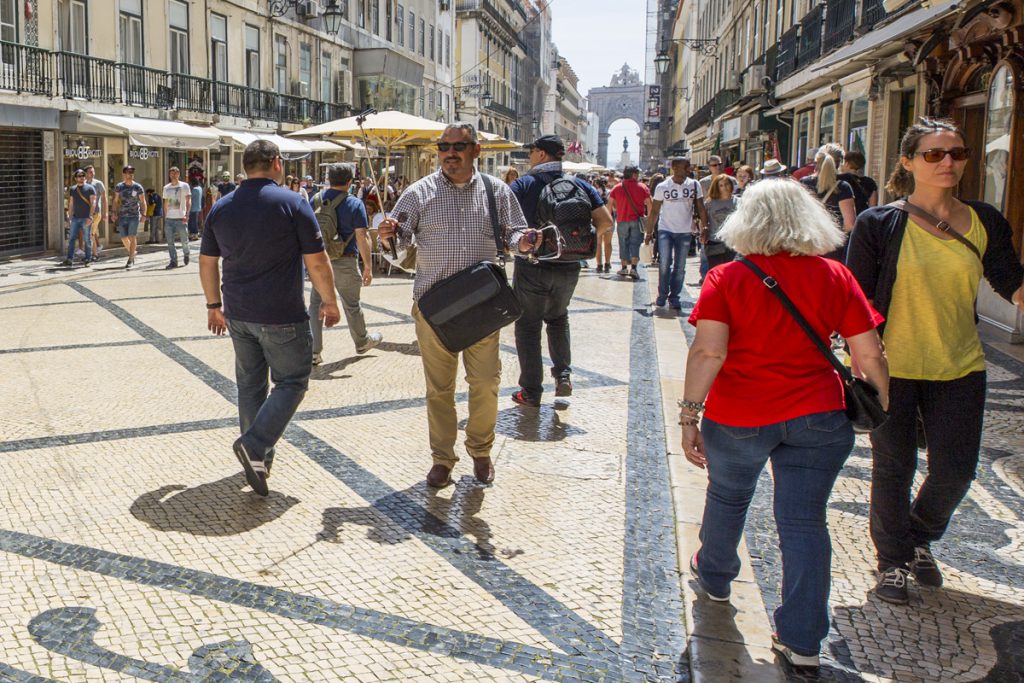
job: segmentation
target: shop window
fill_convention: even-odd
[[[822,145],[826,143],[834,141],[834,132],[836,113],[836,104],[830,104],[822,107],[819,114],[818,137],[818,146]]]
[[[810,142],[810,135],[811,111],[805,111],[797,115],[796,134],[796,156],[793,164],[795,168],[804,165],[807,161],[806,157]]]
[[[1013,71],[1004,64],[992,75],[989,87],[985,142],[985,156],[984,201],[1006,212],[1006,185],[1010,152],[1010,135],[1015,99],[1014,89],[1015,85]]]
[[[992,67],[980,67],[971,73],[963,89],[964,94],[988,91],[990,82],[992,75]]]
[[[846,146],[847,150],[854,150],[866,155],[868,147],[867,138],[869,111],[869,103],[866,97],[850,101],[848,119],[849,132]]]

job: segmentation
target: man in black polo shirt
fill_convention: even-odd
[[[538,407],[543,389],[543,364],[541,354],[541,330],[546,325],[549,353],[553,363],[552,372],[556,382],[555,396],[563,397],[572,395],[571,372],[571,352],[568,307],[578,281],[581,265],[579,261],[571,262],[540,261],[533,263],[517,253],[514,275],[514,289],[523,309],[523,315],[515,324],[515,338],[520,367],[519,390],[512,397],[513,402],[530,407]],[[562,176],[562,159],[566,150],[562,141],[557,135],[543,135],[527,147],[532,168],[529,173],[517,179],[510,187],[518,200],[531,231],[540,228],[537,209],[543,188]],[[594,187],[582,179],[574,178],[574,182],[589,196],[592,210],[591,219],[599,237],[612,229],[613,221],[604,201]]]
[[[278,146],[271,142],[257,139],[242,154],[247,178],[239,187],[216,203],[208,214],[200,249],[200,274],[208,311],[208,329],[219,336],[229,330],[236,355],[236,377],[241,435],[232,446],[254,491],[263,496],[268,494],[266,482],[274,455],[274,448],[304,396],[312,366],[311,334],[304,303],[303,263],[322,301],[319,316],[329,328],[340,320],[331,267],[317,222],[309,204],[298,194],[280,186],[285,174]],[[269,392],[268,371],[275,384]],[[219,271],[223,259],[223,283]]]

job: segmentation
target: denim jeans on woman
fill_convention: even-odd
[[[731,581],[737,577],[741,565],[737,549],[743,533],[745,518],[761,472],[770,458],[774,479],[774,513],[780,541],[783,567],[782,600],[774,615],[779,640],[799,654],[816,655],[829,628],[828,601],[831,579],[831,543],[826,521],[827,503],[836,479],[854,444],[854,432],[843,410],[812,414],[760,427],[732,427],[704,418],[702,425],[709,479],[698,553],[699,576],[712,594],[729,595]]]
[[[306,393],[312,366],[311,333],[308,322],[276,325],[245,322],[227,319],[227,327],[234,347],[239,416],[242,440],[252,454],[268,463],[272,462],[275,443],[280,439]],[[273,390],[269,387],[268,374],[274,385]]]
[[[659,229],[657,238],[659,245],[659,279],[657,303],[661,307],[667,302],[673,306],[679,307],[684,275],[686,259],[693,236],[693,233],[676,233]]]
[[[914,548],[941,539],[955,510],[966,494],[974,478],[979,458],[986,392],[986,373],[982,370],[948,382],[891,378],[889,416],[887,422],[871,434],[873,461],[871,494],[870,531],[876,549],[879,570],[906,566],[914,557]],[[923,421],[927,444],[928,472],[915,498],[911,494],[918,458],[916,427],[918,413]]]
[[[644,232],[644,223],[640,220],[633,221],[622,221],[618,223],[617,228],[618,245],[619,247],[620,261],[629,262],[633,259],[638,259],[640,247],[643,242]]]

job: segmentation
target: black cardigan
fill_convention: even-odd
[[[908,217],[906,212],[890,205],[871,208],[859,215],[849,242],[846,263],[877,311],[887,317],[897,273],[898,256]],[[1003,216],[995,207],[983,202],[965,201],[978,215],[988,237],[987,247],[982,259],[984,276],[998,294],[1008,301],[1024,280],[1024,270],[1013,249],[1011,227]]]

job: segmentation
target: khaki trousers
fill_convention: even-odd
[[[455,388],[459,354],[447,351],[414,304],[412,311],[424,371],[430,447],[434,463],[452,467],[459,459],[455,453],[458,425],[455,401]],[[465,444],[467,453],[474,458],[489,457],[494,441],[499,387],[501,378],[501,365],[499,353],[499,332],[495,332],[462,352],[466,380],[469,385],[469,408]]]

